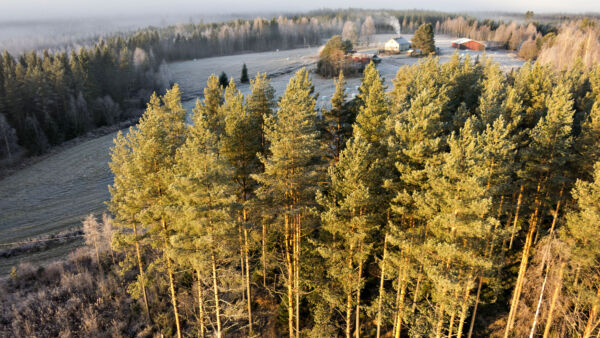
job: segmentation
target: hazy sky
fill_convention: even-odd
[[[552,12],[561,11],[573,13],[590,12],[600,12],[600,1],[596,0],[482,0],[457,0],[453,1],[437,0],[283,0],[276,1],[268,0],[166,0],[160,1],[156,0],[0,0],[0,21],[45,18],[50,19],[74,17],[85,17],[128,16],[142,14],[175,14],[180,15],[215,14],[274,11],[301,11],[322,8],[338,8],[357,7],[361,8],[430,9],[445,11],[482,11],[486,10],[503,11],[521,11],[532,10],[536,12]]]

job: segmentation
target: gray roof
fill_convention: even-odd
[[[395,37],[397,38],[392,38],[392,40],[394,40],[399,44],[409,44],[409,42],[403,37]]]

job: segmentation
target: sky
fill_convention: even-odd
[[[354,7],[359,8],[430,9],[450,12],[465,11],[510,11],[523,12],[529,10],[540,13],[559,12],[579,13],[590,12],[600,12],[600,0],[495,0],[491,1],[479,0],[456,0],[452,1],[440,0],[308,0],[208,0],[69,0],[0,0],[0,20],[7,21],[34,19],[57,19],[72,18],[130,16],[145,15],[186,15],[235,14],[242,13],[303,11],[324,8],[343,8]]]

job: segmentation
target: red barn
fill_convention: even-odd
[[[486,47],[486,45],[480,42],[470,39],[466,38],[462,38],[451,42],[453,43],[450,45],[454,48],[461,49],[466,49],[478,51],[484,51]]]

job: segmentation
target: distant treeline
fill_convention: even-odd
[[[140,107],[140,100],[131,101],[135,94],[146,88],[146,93],[157,88],[156,63],[151,54],[135,46],[134,42],[121,39],[112,39],[100,42],[90,49],[82,49],[77,52],[52,54],[45,52],[41,54],[30,52],[16,58],[5,51],[0,58],[0,138],[2,142],[0,148],[0,158],[12,159],[20,155],[23,149],[29,154],[40,154],[52,146],[85,133],[98,126],[113,124],[129,115],[122,112],[127,108]]]
[[[146,99],[151,90],[159,90],[168,86],[168,78],[165,67],[161,67],[162,62],[233,54],[248,51],[261,51],[320,45],[323,38],[341,33],[345,23],[351,20],[359,24],[374,14],[376,25],[383,31],[396,31],[401,17],[403,24],[410,28],[422,22],[433,22],[449,17],[437,12],[411,11],[382,12],[355,10],[313,12],[306,16],[281,17],[270,19],[239,20],[217,23],[181,24],[161,28],[149,27],[127,35],[119,34],[101,39],[92,46],[73,51],[30,51],[17,57],[4,52],[0,58],[0,159],[14,160],[25,153],[29,155],[43,153],[50,147],[83,134],[99,126],[113,124],[125,118],[130,118],[132,114],[123,112],[140,106],[140,98]]]
[[[168,73],[162,62],[242,53],[320,45],[323,39],[339,33],[346,39],[369,44],[372,33],[412,32],[422,24],[431,23],[438,32],[497,42],[504,47],[515,50],[528,45],[522,56],[531,59],[540,54],[543,46],[541,35],[550,35],[557,30],[551,26],[536,24],[521,25],[516,23],[506,24],[488,20],[480,22],[446,13],[431,11],[350,10],[324,10],[311,12],[304,16],[282,16],[268,20],[261,18],[214,23],[180,24],[161,28],[149,27],[130,34],[119,34],[101,39],[93,45],[74,51],[67,48],[63,51],[32,51],[16,57],[4,52],[0,58],[0,159],[14,160],[24,154],[40,154],[52,146],[82,134],[96,127],[109,124],[131,117],[131,113],[123,113],[140,106],[141,98],[146,99],[151,90],[165,89],[169,83]],[[530,41],[536,41],[533,50]]]

